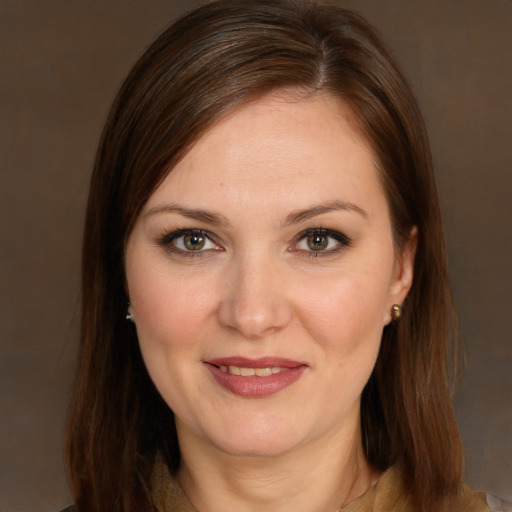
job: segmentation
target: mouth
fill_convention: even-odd
[[[241,367],[232,365],[228,366],[222,365],[218,367],[222,372],[244,377],[256,376],[259,377],[266,377],[280,373],[284,371],[288,371],[288,368],[274,367],[259,367],[255,368]]]
[[[306,363],[280,358],[269,358],[251,359],[235,357],[205,361],[204,362],[216,382],[224,389],[236,395],[247,397],[265,397],[273,394],[289,386],[298,380],[307,368]]]

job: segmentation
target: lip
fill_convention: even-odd
[[[254,359],[239,357],[227,357],[204,361],[205,365],[210,372],[215,381],[223,388],[236,395],[245,397],[260,398],[270,396],[293,384],[302,376],[308,365],[302,362],[276,357],[265,357]],[[221,370],[220,366],[235,366],[245,368],[273,368],[278,367],[285,370],[265,377],[255,376],[244,376],[234,375]]]
[[[291,360],[286,358],[274,357],[249,358],[234,356],[236,357],[231,357],[219,358],[205,361],[206,363],[217,366],[236,366],[250,368],[268,367],[295,368],[301,366],[306,366],[306,364],[302,362]]]

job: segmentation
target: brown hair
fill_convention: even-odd
[[[156,391],[143,364],[134,329],[125,319],[126,303],[124,268],[124,245],[143,205],[161,181],[205,131],[228,112],[272,90],[287,87],[305,94],[330,93],[351,107],[360,129],[374,149],[390,208],[396,246],[400,248],[415,225],[419,232],[414,279],[400,322],[385,328],[378,362],[362,396],[361,421],[365,452],[370,463],[380,470],[398,462],[406,488],[420,511],[431,510],[460,483],[462,459],[460,442],[450,398],[448,371],[455,344],[455,319],[447,277],[443,232],[428,142],[422,116],[408,84],[396,62],[372,28],[360,16],[336,6],[306,1],[266,0],[220,0],[201,7],[176,22],[153,43],[131,71],[114,102],[100,142],[91,183],[83,246],[83,289],[81,341],[76,381],[67,426],[66,456],[71,487],[79,511],[150,511],[150,472],[156,453],[162,453],[172,472],[179,466],[179,453],[172,412]]]

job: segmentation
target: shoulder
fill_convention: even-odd
[[[61,510],[60,512],[76,512],[76,510],[75,506],[70,506],[66,508]]]
[[[416,510],[412,496],[404,489],[403,477],[399,467],[395,465],[388,469],[382,476],[380,480],[376,485],[373,491],[372,506],[367,509],[373,512],[381,511],[406,512],[411,512]],[[494,502],[501,506],[501,501],[492,502],[492,498],[481,492],[476,492],[472,490],[466,484],[462,483],[450,493],[441,497],[437,501],[437,512],[512,512],[512,509],[506,508],[495,508]]]
[[[460,510],[464,512],[512,512],[512,504],[504,501],[489,493],[472,491],[469,487],[463,484],[459,490],[459,492],[454,494],[448,499],[447,510]]]
[[[504,501],[489,493],[486,493],[486,500],[491,512],[512,512],[512,504]]]

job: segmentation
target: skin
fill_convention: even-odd
[[[333,511],[363,493],[378,477],[364,458],[359,421],[360,395],[377,359],[383,327],[391,321],[391,305],[402,303],[412,283],[415,238],[413,234],[401,254],[395,254],[388,206],[370,147],[351,122],[351,112],[332,97],[320,95],[305,99],[274,93],[248,105],[229,116],[205,134],[150,197],[129,238],[126,253],[127,286],[143,357],[155,385],[175,414],[182,461],[178,479],[190,500],[202,512],[233,510]],[[215,381],[203,361],[230,356],[253,358],[276,356],[304,363],[305,369],[297,381],[274,394],[259,398],[235,395]],[[328,236],[326,249],[313,251],[304,230],[326,228],[349,238],[348,245]],[[188,251],[183,239],[169,234],[182,229],[205,229],[209,237],[201,250]],[[194,218],[175,207],[204,210],[215,216]]]

